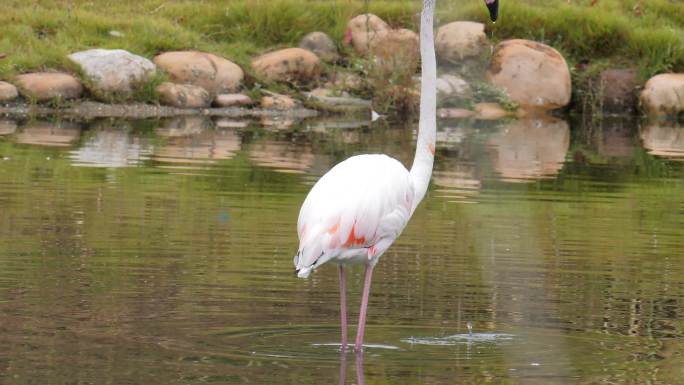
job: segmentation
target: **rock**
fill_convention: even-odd
[[[607,112],[622,113],[632,113],[635,109],[637,101],[635,90],[637,86],[637,71],[634,69],[611,69],[602,72],[600,76],[600,94],[602,98],[602,102],[603,110]]]
[[[462,99],[467,97],[470,95],[471,91],[470,85],[463,79],[457,75],[449,74],[445,74],[438,77],[436,84],[438,99],[443,98],[451,98]]]
[[[676,115],[684,110],[684,73],[668,73],[654,76],[647,81],[640,96],[640,103],[642,108],[647,114],[655,116]]]
[[[18,97],[18,91],[15,86],[11,84],[6,82],[0,81],[0,103],[5,102],[12,101]]]
[[[289,96],[277,94],[271,94],[270,96],[266,96],[262,97],[261,102],[261,107],[265,109],[272,109],[283,110],[292,109],[298,106],[297,101]]]
[[[57,99],[66,100],[79,98],[83,91],[83,87],[78,79],[71,75],[64,73],[48,73],[29,73],[16,76],[16,84],[21,95],[27,98],[42,102]]]
[[[386,71],[392,71],[403,70],[412,73],[416,71],[420,54],[419,45],[419,36],[414,32],[407,29],[390,29],[380,31],[373,40],[370,45],[371,52],[374,56],[383,66]]]
[[[503,179],[515,182],[521,182],[531,179],[546,178],[555,176],[563,166],[570,143],[570,129],[566,121],[546,116],[541,118],[517,120],[505,126],[497,133],[491,136],[487,142],[487,147],[492,153],[494,167]]]
[[[465,21],[457,21],[442,26],[437,30],[435,45],[436,53],[440,59],[452,62],[456,62],[464,59],[481,55],[484,50],[487,46],[487,41],[484,24],[475,22]]]
[[[554,49],[546,45],[532,41],[519,39],[504,41],[496,46],[487,75],[489,82],[499,88],[505,89],[512,100],[524,108],[548,110],[563,107],[569,103],[571,95],[571,84],[570,73],[565,59]]]
[[[479,103],[474,106],[475,114],[475,118],[483,120],[497,120],[512,115],[512,113],[504,109],[497,103]]]
[[[370,13],[356,16],[348,22],[345,38],[345,42],[348,44],[350,43],[356,52],[361,55],[365,55],[370,49],[372,42],[377,36],[379,32],[389,30],[389,26],[382,19],[375,15]]]
[[[130,97],[139,86],[151,80],[156,71],[156,66],[150,60],[121,49],[112,50],[100,49],[93,49],[74,53],[68,56],[70,60],[79,66],[87,78],[86,87],[97,97],[105,101],[113,97]]]
[[[659,122],[651,122],[641,130],[641,137],[644,146],[650,154],[670,158],[675,158],[680,160],[684,160],[684,127],[673,123]]]
[[[320,60],[313,52],[300,48],[287,48],[262,55],[252,60],[252,67],[254,71],[259,77],[272,81],[279,81],[308,83],[318,79],[320,72]]]
[[[201,108],[210,106],[212,99],[208,91],[201,87],[188,84],[176,84],[168,82],[165,82],[157,87],[160,103],[165,105],[182,108]]]
[[[323,32],[311,32],[302,38],[299,47],[310,51],[316,54],[321,60],[328,62],[335,62],[340,58],[335,43],[328,35]]]
[[[224,93],[231,93],[237,91],[241,87],[244,76],[243,70],[236,64],[224,58],[208,53],[193,51],[175,51],[160,54],[153,59],[154,63],[165,71],[169,73],[171,81],[175,83],[196,85],[203,88],[213,95]]]
[[[441,108],[436,111],[439,118],[468,118],[474,116],[476,112],[461,108]]]
[[[17,128],[17,124],[16,122],[12,120],[0,119],[0,136],[5,135],[9,135],[15,132]]]
[[[254,101],[248,96],[244,94],[219,94],[215,99],[213,104],[217,107],[239,107],[248,106],[254,104]]]

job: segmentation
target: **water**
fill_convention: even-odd
[[[340,355],[337,270],[327,265],[305,281],[294,277],[292,259],[296,246],[295,223],[299,207],[312,183],[335,163],[357,152],[386,152],[409,164],[415,139],[411,130],[379,121],[370,124],[346,119],[332,122],[240,121],[185,118],[176,120],[131,122],[103,120],[90,123],[0,120],[0,384],[332,384],[678,384],[684,379],[684,127],[607,120],[592,126],[558,120],[491,123],[440,121],[436,168],[429,193],[404,233],[377,266],[370,303],[365,355]],[[348,275],[350,318],[357,315],[363,271],[353,268]]]

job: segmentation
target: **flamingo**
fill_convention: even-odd
[[[427,190],[434,162],[436,129],[436,62],[433,33],[433,17],[435,0],[424,0],[420,28],[420,45],[422,68],[419,126],[415,157],[410,172],[399,161],[384,154],[367,154],[353,156],[336,165],[318,180],[307,196],[300,210],[297,226],[297,230],[300,243],[294,261],[298,278],[306,278],[315,269],[330,261],[338,263],[340,292],[341,350],[347,349],[347,318],[345,264],[362,264],[366,266],[355,346],[357,352],[362,350],[370,288],[373,270],[379,259],[401,233]],[[485,0],[492,20],[496,19],[499,0]]]

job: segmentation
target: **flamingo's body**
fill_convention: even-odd
[[[299,277],[306,278],[312,270],[329,261],[339,263],[342,330],[342,349],[346,349],[347,342],[345,273],[344,266],[350,263],[359,263],[367,265],[355,348],[358,352],[362,347],[368,299],[373,268],[382,254],[386,251],[403,230],[427,189],[434,161],[436,128],[436,61],[434,49],[433,26],[434,0],[424,0],[420,35],[422,68],[420,114],[417,148],[412,168],[408,170],[398,161],[386,155],[376,154],[354,156],[338,164],[318,180],[306,198],[300,211],[297,228],[300,242],[294,262]],[[485,0],[488,4],[497,0]]]
[[[397,160],[382,154],[354,156],[338,164],[322,177],[311,190],[301,209],[298,222],[298,231],[300,242],[299,251],[295,259],[299,277],[307,277],[311,270],[330,260],[341,264],[352,263],[374,263],[399,235],[408,221],[416,198],[410,172]]]

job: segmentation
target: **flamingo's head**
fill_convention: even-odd
[[[490,18],[492,22],[496,22],[498,15],[499,1],[497,0],[485,0],[485,2],[490,14]]]

